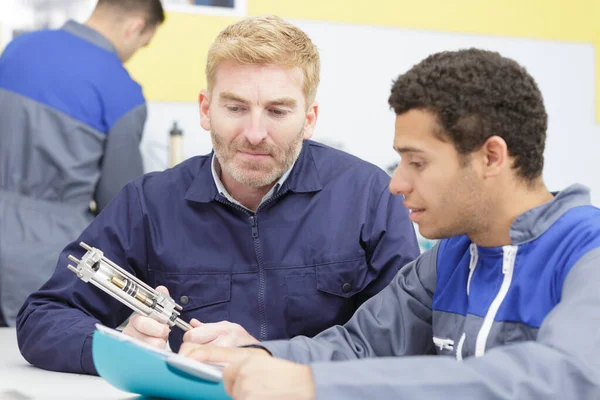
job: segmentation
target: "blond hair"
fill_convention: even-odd
[[[207,85],[210,94],[215,82],[216,70],[219,64],[224,61],[232,61],[244,65],[277,65],[291,68],[298,67],[302,69],[304,77],[304,84],[303,91],[307,101],[307,108],[311,105],[315,98],[319,82],[320,68],[320,60],[318,50],[309,37],[302,30],[278,17],[273,15],[247,18],[233,24],[222,30],[209,49],[206,70]]]

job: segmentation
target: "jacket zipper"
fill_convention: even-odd
[[[250,217],[251,231],[252,236],[259,269],[259,278],[258,301],[260,328],[260,334],[259,341],[265,341],[267,336],[266,327],[265,289],[265,281],[262,253],[260,247],[257,216],[248,210],[238,205],[227,200],[223,200],[217,197],[217,201],[241,211]]]
[[[470,291],[470,285],[472,278],[473,275],[477,265],[478,259],[478,255],[477,246],[475,243],[471,243],[470,248],[470,259],[469,272],[467,284],[467,295],[469,295]]]
[[[252,236],[254,243],[254,247],[258,262],[259,270],[259,289],[258,293],[259,303],[260,335],[260,341],[266,340],[267,336],[266,317],[265,294],[266,281],[261,248],[260,247],[257,216],[256,214],[250,217],[252,228]]]
[[[254,240],[255,254],[256,252],[259,268],[259,307],[260,329],[260,341],[267,340],[266,302],[265,297],[266,293],[266,284],[265,269],[263,263],[262,252],[260,247],[258,225],[257,215],[259,210],[265,206],[271,203],[284,194],[284,192],[280,190],[280,191],[263,203],[259,205],[254,216],[251,217],[252,229],[252,236]]]
[[[457,361],[462,361],[462,351],[465,339],[466,339],[466,334],[467,333],[463,332],[458,344],[456,352],[456,357]]]
[[[501,305],[507,294],[512,281],[514,267],[518,246],[506,245],[508,246],[503,246],[503,257],[502,272],[504,276],[500,289],[490,306],[482,324],[482,326],[477,336],[475,350],[475,356],[479,357],[485,354],[486,343],[499,308]]]
[[[469,273],[467,283],[467,297],[470,293],[470,286],[472,278],[478,262],[478,255],[477,246],[475,243],[471,243],[470,248],[469,246],[470,254]],[[462,359],[462,352],[464,343],[466,339],[466,332],[463,331],[458,344],[456,351],[456,359],[460,362]]]
[[[257,214],[259,210],[266,205],[271,203],[281,196],[286,192],[281,190],[268,200],[259,206],[254,214],[248,210],[230,201],[217,198],[217,201],[234,208],[240,210],[249,216],[254,247],[259,269],[259,280],[258,301],[260,328],[260,335],[259,340],[263,341],[267,339],[266,303],[265,299],[266,291],[266,280],[259,235]]]

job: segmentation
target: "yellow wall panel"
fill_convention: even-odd
[[[236,18],[177,13],[170,13],[165,24],[160,29],[149,47],[138,52],[127,65],[132,77],[142,84],[147,99],[151,101],[184,102],[195,102],[200,90],[205,87],[205,79],[204,70],[208,49],[213,40],[222,29],[236,20]]]
[[[580,42],[593,44],[596,52],[596,120],[600,121],[600,0],[431,0],[425,1],[403,0],[304,0],[300,1],[262,0],[248,0],[248,11],[250,15],[257,15],[271,13],[287,18],[399,27],[478,34]]]
[[[596,77],[600,76],[600,0],[431,0],[425,1],[399,0],[248,0],[248,15],[276,14],[286,18],[400,27],[429,30],[567,41],[594,44],[596,49]],[[143,85],[147,98],[152,101],[195,102],[199,89],[205,87],[204,66],[208,47],[218,32],[238,18],[176,13],[169,13],[167,19],[149,48],[138,53],[128,65],[133,77]],[[595,82],[597,98],[600,94],[600,78]],[[597,101],[597,119],[600,120],[600,101]]]
[[[248,12],[252,15],[272,13],[293,19],[319,20],[385,26],[392,26],[443,31],[562,40],[577,41],[591,41],[598,30],[598,0],[502,0],[498,1],[478,0],[431,0],[425,1],[403,0],[312,0],[292,1],[270,0],[248,0]]]

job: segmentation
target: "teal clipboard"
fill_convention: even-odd
[[[226,393],[222,382],[217,383],[195,377],[173,367],[167,363],[167,352],[151,349],[142,343],[138,343],[133,339],[126,340],[102,331],[110,328],[101,327],[94,332],[92,340],[92,352],[94,364],[100,376],[117,388],[121,390],[149,397],[156,397],[172,399],[230,400],[231,399]]]

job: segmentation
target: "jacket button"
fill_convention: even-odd
[[[180,300],[181,304],[186,305],[189,303],[189,298],[186,296],[181,296]]]
[[[352,285],[349,283],[345,283],[344,285],[343,283],[342,289],[343,293],[349,293],[352,289]]]

